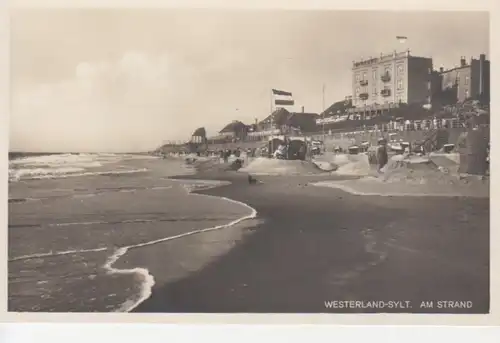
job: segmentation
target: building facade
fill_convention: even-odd
[[[484,100],[489,103],[490,91],[490,61],[486,59],[485,55],[481,54],[479,59],[471,58],[468,64],[465,57],[461,57],[459,66],[451,69],[445,70],[442,67],[438,73],[439,77],[435,82],[437,82],[442,93],[452,93],[453,100],[456,102],[462,102],[471,98]]]
[[[357,108],[380,105],[396,104],[401,103],[430,103],[431,99],[431,75],[433,68],[432,59],[422,57],[412,56],[409,51],[385,55],[375,58],[353,62],[352,73],[352,87],[353,105]]]

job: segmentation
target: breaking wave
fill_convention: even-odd
[[[102,154],[58,154],[35,156],[30,156],[9,161],[9,182],[13,182],[22,180],[39,179],[58,178],[95,175],[114,175],[143,172],[147,169],[122,170],[102,170],[106,165],[115,164],[121,161],[129,159],[142,159],[157,158],[150,156],[116,154],[104,153]]]
[[[105,247],[76,250],[58,251],[13,257],[9,259],[9,262],[36,258],[76,254],[83,253],[90,253],[107,251],[112,252],[102,267],[109,274],[135,274],[140,276],[139,279],[141,283],[139,292],[114,309],[113,312],[130,312],[151,296],[153,287],[155,283],[154,277],[147,268],[138,267],[127,269],[120,269],[113,266],[118,260],[130,250],[153,245],[201,233],[218,230],[231,227],[246,220],[256,218],[257,214],[256,210],[245,203],[223,197],[202,194],[192,193],[195,190],[206,189],[229,184],[229,182],[214,181],[206,180],[182,180],[176,179],[182,183],[182,187],[192,196],[216,198],[222,199],[243,206],[249,210],[249,214],[233,220],[229,223],[190,231],[180,234],[161,238],[137,244],[115,248]],[[60,223],[51,225],[58,226],[88,225],[97,224],[106,224],[106,222],[94,221],[96,222]],[[150,220],[128,220],[125,222],[144,222]],[[170,188],[168,187],[154,187],[158,189]]]
[[[113,312],[130,312],[145,300],[150,297],[155,283],[155,279],[148,269],[139,267],[127,269],[114,268],[114,264],[130,250],[153,245],[205,232],[213,231],[231,227],[245,220],[255,218],[257,214],[256,210],[246,204],[230,199],[222,197],[216,197],[245,207],[249,210],[248,214],[222,225],[212,226],[208,223],[207,228],[192,230],[178,235],[168,236],[138,244],[118,247],[97,247],[88,249],[52,251],[45,253],[12,257],[9,262],[36,258],[84,253],[106,252],[110,254],[102,267],[109,274],[136,274],[140,283],[140,290],[126,301],[115,308]],[[142,172],[148,169],[116,170],[115,166],[110,166],[114,169],[109,171],[91,170],[95,167],[81,167],[85,163],[89,165],[96,162],[101,164],[112,163],[135,158],[129,155],[93,154],[76,155],[67,154],[63,155],[31,157],[12,161],[10,167],[17,172],[20,179],[31,179],[69,177],[88,175],[97,175]],[[192,196],[211,197],[215,196],[192,193],[194,191],[229,184],[228,182],[203,180],[191,180],[169,179],[173,181],[180,182],[182,187]],[[96,195],[101,191],[106,192],[110,191],[131,192],[147,189],[167,190],[173,185],[159,185],[152,187],[120,187],[95,190],[92,195],[88,194],[71,194],[72,197],[91,196]],[[88,222],[72,222],[51,224],[60,227],[77,227],[81,225],[116,224],[116,222],[92,221]],[[21,202],[39,200],[45,200],[45,198],[24,198],[22,199],[9,199],[9,202]],[[149,222],[149,219],[131,219],[121,222],[136,223]],[[183,164],[182,173],[175,173],[175,175],[195,173]],[[202,218],[209,223],[211,218]],[[151,158],[146,155],[137,158]],[[182,220],[181,217],[174,220]]]

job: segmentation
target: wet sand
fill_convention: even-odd
[[[211,263],[171,282],[157,284],[153,289],[152,296],[136,308],[136,312],[259,313],[358,313],[364,312],[461,313],[487,313],[489,308],[489,200],[458,197],[441,198],[357,196],[336,189],[308,186],[307,182],[331,180],[334,176],[258,177],[263,183],[249,186],[245,175],[235,172],[222,172],[223,168],[202,168],[198,174],[181,178],[222,180],[231,181],[230,185],[197,192],[225,197],[246,203],[257,210],[257,222],[249,234],[232,243],[229,253],[215,257]],[[325,302],[343,300],[380,301],[409,301],[410,308],[326,308]],[[156,259],[150,267],[156,275],[169,272],[163,261],[161,247],[157,246]],[[450,308],[437,301],[469,301],[470,308]],[[421,307],[422,301],[433,301],[433,308]],[[204,233],[196,239],[203,240]]]
[[[489,199],[357,196],[335,189],[309,186],[309,182],[332,180],[339,176],[257,177],[262,183],[249,185],[245,174],[226,171],[227,165],[209,162],[197,163],[199,174],[179,177],[185,180],[223,180],[231,184],[189,194],[181,187],[187,182],[173,182],[165,172],[166,165],[160,161],[143,161],[151,172],[129,175],[39,180],[11,185],[9,207],[9,311],[90,312],[115,310],[127,301],[138,301],[146,285],[145,277],[154,276],[153,295],[134,309],[138,312],[236,312],[261,313],[384,312],[417,312],[486,313],[489,305]],[[325,308],[325,300],[412,301],[413,308],[375,309]],[[473,307],[468,309],[420,308],[420,301],[461,300],[472,301]],[[105,267],[116,247],[132,247],[112,265],[125,273],[112,273]],[[229,226],[225,225],[250,213],[250,209],[219,197],[246,203],[257,211],[257,217]],[[185,236],[189,232],[213,227],[222,224],[217,230]],[[134,268],[143,268],[148,274],[133,272]],[[41,257],[21,258],[34,254],[49,254]],[[157,243],[145,246],[141,244],[159,239]],[[213,195],[217,198],[197,196],[193,194]],[[80,252],[84,249],[103,249],[98,251]],[[77,251],[66,254],[59,253],[72,249]]]
[[[181,253],[192,257],[203,244],[188,246],[183,244],[184,235],[209,228],[228,224],[252,213],[251,209],[219,198],[189,195],[184,188],[185,184],[171,181],[167,178],[171,170],[181,170],[169,161],[157,160],[137,160],[119,162],[128,168],[147,167],[149,171],[144,173],[113,175],[101,175],[22,181],[9,184],[9,218],[8,311],[80,312],[107,312],[129,308],[147,294],[151,275],[147,272],[149,261],[158,262],[154,242],[171,239],[176,245],[168,260],[162,260],[163,266],[175,266],[182,258]],[[109,261],[124,247],[128,251],[110,266]],[[131,265],[119,270],[111,270],[123,264],[122,260],[130,261]],[[212,243],[211,248],[219,255],[218,247]],[[139,253],[148,259],[134,259]],[[161,248],[175,244],[160,243]],[[138,273],[133,268],[145,268]],[[238,231],[233,231],[232,238],[237,236]],[[114,170],[118,167],[114,165],[107,168]],[[167,272],[167,281],[173,280]],[[164,282],[160,274],[158,282]],[[202,266],[207,259],[199,261]]]

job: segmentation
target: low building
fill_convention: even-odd
[[[232,137],[241,140],[245,138],[247,134],[248,130],[248,127],[242,122],[237,120],[233,120],[233,121],[225,126],[219,133],[221,135]]]
[[[319,117],[318,113],[296,112],[290,112],[283,108],[279,108],[263,120],[257,124],[259,131],[263,131],[276,132],[277,129],[281,134],[298,133],[305,133],[314,132],[317,130],[316,121]]]
[[[320,114],[318,119],[316,119],[316,123],[320,128],[325,129],[330,129],[332,124],[343,122],[349,119],[349,115],[348,111],[353,108],[352,101],[352,97],[346,97],[345,100],[336,102],[331,105],[324,111]]]
[[[442,67],[433,79],[435,92],[433,102],[440,102],[445,103],[451,100],[455,102],[463,102],[468,99],[476,99],[488,103],[490,98],[490,61],[486,59],[485,54],[481,54],[479,59],[471,58],[468,63],[465,57],[461,57],[459,66],[446,70]]]
[[[234,120],[232,122],[226,125],[223,129],[219,131],[218,135],[207,138],[208,143],[218,143],[233,142],[245,140],[247,136],[248,130],[248,126],[241,122],[242,121]]]
[[[196,129],[193,133],[190,140],[191,143],[202,144],[206,142],[206,131],[204,127],[199,127],[201,128]]]

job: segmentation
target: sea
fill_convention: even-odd
[[[8,310],[16,312],[130,312],[151,296],[154,289],[202,268],[214,258],[228,250],[239,237],[231,228],[256,215],[256,211],[244,204],[229,199],[190,193],[194,190],[224,185],[223,182],[186,180],[181,177],[195,172],[185,161],[186,156],[171,156],[164,158],[149,155],[102,153],[67,153],[41,154],[11,153],[9,158],[8,297]],[[205,248],[211,243],[201,235],[194,239],[195,234],[208,232],[220,230],[218,242],[227,242],[211,249]]]

